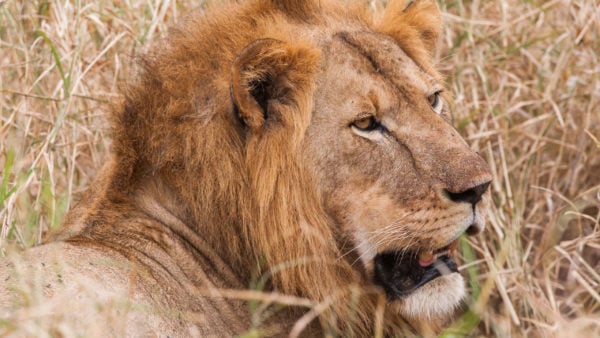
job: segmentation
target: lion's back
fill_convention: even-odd
[[[66,336],[86,336],[90,337],[111,335],[122,336],[146,336],[158,333],[172,335],[173,329],[151,310],[154,301],[145,295],[143,283],[128,261],[118,256],[96,248],[76,246],[60,242],[56,242],[32,248],[24,253],[10,255],[0,261],[0,320],[9,323],[20,323],[16,325],[6,325],[0,332],[10,335],[21,336],[35,335],[46,332],[56,332]]]

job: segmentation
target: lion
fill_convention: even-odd
[[[348,5],[322,0],[257,0],[221,5],[185,20],[137,61],[140,66],[124,87],[124,100],[111,117],[113,141],[109,159],[86,194],[67,215],[62,230],[44,244],[3,260],[0,270],[0,316],[12,327],[29,327],[44,320],[52,322],[46,328],[63,335],[190,336],[233,336],[251,332],[264,336],[335,335],[348,336],[432,334],[448,324],[462,304],[467,290],[453,258],[460,235],[483,231],[488,187],[492,178],[486,162],[468,146],[451,124],[451,100],[433,60],[441,30],[441,14],[434,1],[391,1],[382,13],[373,13],[362,4]],[[74,324],[68,330],[60,321]]]

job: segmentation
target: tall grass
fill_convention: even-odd
[[[468,312],[442,335],[450,337],[467,335],[505,337],[600,336],[600,5],[594,0],[509,1],[453,0],[440,2],[446,23],[440,66],[448,77],[448,85],[455,95],[455,124],[471,145],[487,159],[494,173],[490,218],[486,232],[478,238],[466,240],[461,245],[464,259],[463,274],[468,277],[472,295]],[[118,83],[127,75],[132,57],[150,41],[166,32],[168,24],[189,11],[201,10],[203,1],[165,0],[26,1],[0,0],[0,222],[0,255],[10,246],[28,247],[40,242],[44,232],[58,226],[73,200],[87,187],[106,155],[111,140],[106,121],[109,103],[119,99]]]
[[[448,25],[445,38],[448,55],[442,62],[456,98],[457,124],[470,143],[487,158],[494,171],[492,195],[494,201],[487,233],[472,244],[478,258],[471,264],[479,270],[479,278],[470,278],[481,290],[472,307],[481,334],[497,336],[590,336],[590,331],[600,334],[600,228],[600,105],[600,5],[593,1],[448,1],[442,5]]]

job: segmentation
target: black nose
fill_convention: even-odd
[[[445,191],[447,195],[452,201],[457,202],[465,202],[474,205],[478,203],[481,200],[482,196],[490,185],[490,181],[484,183],[470,188],[461,192],[453,192],[446,190]]]

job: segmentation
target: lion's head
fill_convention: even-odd
[[[448,314],[459,302],[464,294],[463,282],[451,257],[460,235],[478,233],[484,226],[480,202],[491,178],[486,163],[467,146],[450,124],[449,107],[442,93],[443,86],[436,74],[419,65],[392,37],[372,32],[343,32],[333,36],[324,54],[324,73],[318,81],[314,112],[303,143],[303,158],[313,169],[326,210],[353,244],[357,255],[369,278],[384,288],[388,297],[398,303],[403,314],[417,317],[434,318]]]
[[[483,228],[482,197],[491,179],[488,167],[451,126],[449,97],[431,59],[440,29],[440,13],[434,1],[392,2],[381,17],[373,17],[360,8],[336,6],[324,1],[264,1],[215,11],[207,17],[190,19],[165,42],[166,47],[149,53],[142,62],[142,73],[129,90],[123,110],[116,116],[115,131],[116,174],[113,185],[115,191],[135,194],[142,182],[159,181],[155,194],[178,217],[209,241],[228,263],[249,281],[255,272],[272,272],[272,287],[281,291],[304,296],[327,305],[322,313],[323,324],[344,326],[349,313],[360,326],[369,326],[374,320],[380,294],[387,296],[385,320],[391,326],[399,317],[413,321],[444,320],[458,306],[466,291],[452,256],[461,233],[476,234]]]

